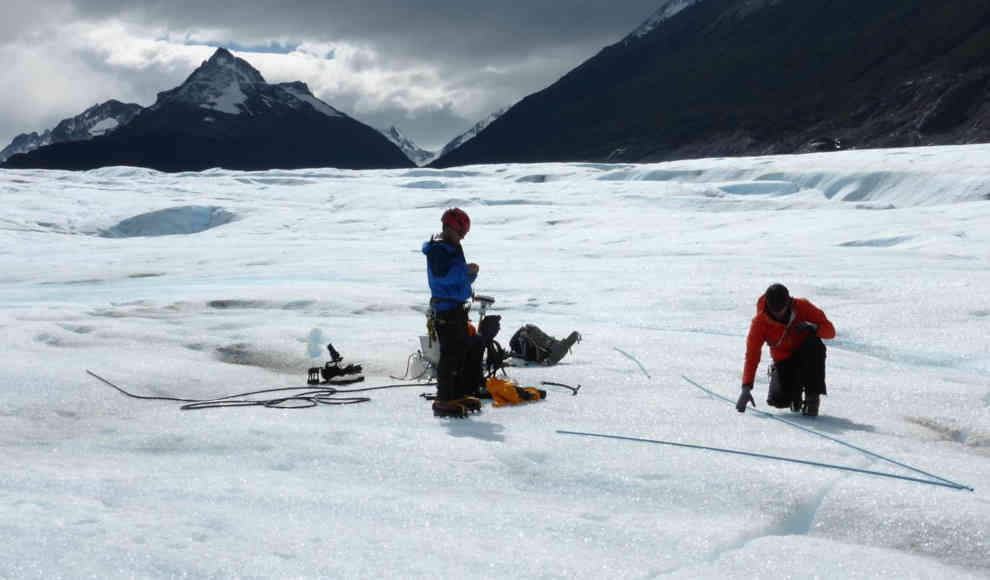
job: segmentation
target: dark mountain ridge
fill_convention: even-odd
[[[523,99],[469,142],[432,163],[440,167],[476,163],[555,161],[651,161],[690,157],[787,153],[832,149],[982,142],[990,140],[990,7],[986,0],[869,0],[700,0],[659,23],[645,35],[629,37],[605,49],[544,90]]]

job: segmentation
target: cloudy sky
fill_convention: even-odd
[[[438,148],[493,111],[545,87],[607,45],[618,41],[657,11],[664,0],[402,0],[3,0],[4,14],[0,26],[0,149],[18,133],[44,130],[94,104],[112,98],[149,106],[158,92],[178,85],[218,46],[226,46],[260,70],[269,82],[303,80],[323,101],[375,127],[396,126],[424,148]]]

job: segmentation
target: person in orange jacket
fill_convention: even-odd
[[[826,394],[825,373],[826,348],[821,339],[835,338],[835,329],[822,310],[806,299],[791,297],[787,288],[776,282],[770,286],[757,302],[757,312],[751,323],[747,339],[741,391],[736,408],[741,414],[749,403],[755,407],[752,391],[756,371],[760,362],[762,345],[768,343],[773,361],[767,404],[779,408],[790,407],[792,411],[802,411],[804,415],[814,417],[819,414],[820,396]],[[802,402],[802,387],[805,392]]]

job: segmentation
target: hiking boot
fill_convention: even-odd
[[[804,404],[802,412],[804,416],[817,417],[819,413],[820,401],[819,395],[808,395]]]
[[[790,404],[790,410],[795,413],[803,411],[803,405],[799,395],[797,398],[793,399]]]
[[[482,407],[480,398],[473,396],[466,396],[453,400],[451,403],[463,406],[467,412],[471,412],[476,413],[480,412]]]
[[[551,347],[549,356],[543,362],[547,365],[553,365],[558,363],[569,351],[573,345],[581,340],[581,336],[578,332],[574,331],[565,339],[561,341],[554,340]]]
[[[445,401],[435,400],[432,406],[434,417],[443,417],[466,418],[469,412],[465,406],[455,401]]]

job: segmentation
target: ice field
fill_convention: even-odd
[[[1,578],[987,578],[990,563],[990,145],[750,158],[692,160],[648,165],[558,164],[475,166],[446,170],[209,172],[170,174],[120,167],[81,172],[0,170],[0,334]],[[268,388],[305,386],[307,367],[323,365],[327,352],[311,357],[311,335],[332,343],[348,362],[363,365],[366,387],[396,384],[425,329],[426,277],[421,245],[439,228],[440,214],[455,205],[473,218],[464,253],[481,267],[474,291],[496,297],[491,313],[502,315],[501,344],[527,322],[561,338],[576,329],[584,338],[558,366],[509,368],[510,377],[527,386],[552,381],[581,386],[578,396],[552,386],[545,402],[493,409],[464,420],[433,418],[423,385],[369,392],[369,403],[304,409],[226,408],[183,411],[178,403],[129,399],[86,373],[88,369],[135,393],[199,399]],[[735,408],[684,379],[734,401],[738,393],[748,326],[760,294],[774,281],[821,307],[838,330],[828,347],[828,394],[816,420],[765,406],[767,348],[757,376],[756,407],[794,424]],[[926,482],[658,443],[569,435],[557,431],[587,432],[755,453],[922,479]],[[944,478],[927,477],[877,456]],[[869,451],[864,453],[796,425]]]

